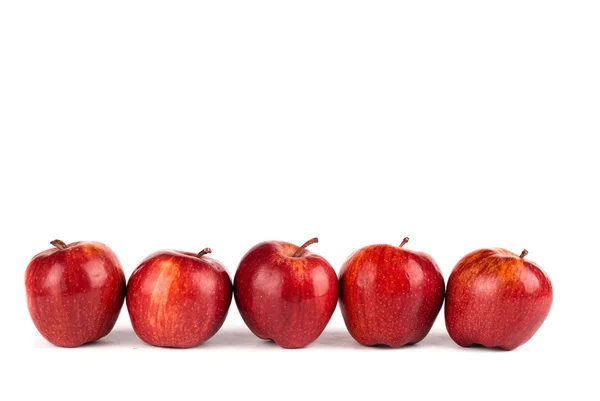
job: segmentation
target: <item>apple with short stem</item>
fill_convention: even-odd
[[[257,336],[263,339],[271,339],[283,348],[298,348],[307,346],[316,340],[326,327],[336,307],[338,296],[338,283],[336,274],[331,265],[322,257],[307,250],[307,246],[318,242],[318,238],[313,238],[299,247],[290,243],[278,241],[263,242],[250,249],[242,259],[234,279],[234,293],[237,306],[243,319],[251,331]]]
[[[148,344],[164,347],[187,348],[196,346],[208,340],[219,330],[226,318],[232,300],[232,286],[230,277],[224,265],[218,261],[207,256],[211,251],[208,247],[197,253],[170,250],[159,251],[149,256],[138,266],[129,279],[127,287],[127,306],[133,328],[138,337]]]
[[[25,282],[28,308],[34,324],[43,337],[55,345],[65,347],[76,347],[99,339],[107,335],[114,327],[124,301],[125,293],[125,276],[119,260],[109,247],[98,242],[77,242],[66,244],[60,240],[55,240],[50,243],[55,247],[38,254],[33,258],[26,269]]]
[[[409,241],[407,236],[399,246],[385,245],[370,245],[356,251],[345,261],[340,272],[340,305],[343,317],[349,332],[356,341],[365,346],[382,345],[397,347],[421,341],[430,330],[441,308],[444,297],[444,280],[436,262],[428,254],[409,250],[402,247]]]
[[[449,278],[445,309],[446,327],[452,339],[460,346],[482,345],[486,347],[496,347],[508,350],[516,348],[528,341],[540,327],[549,313],[553,298],[552,286],[549,278],[543,270],[533,262],[525,258],[529,253],[525,250],[519,255],[501,248],[477,250],[468,254],[460,260],[454,268]]]

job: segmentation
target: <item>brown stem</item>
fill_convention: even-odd
[[[54,246],[60,250],[64,250],[68,248],[67,244],[65,244],[62,240],[56,239],[50,242],[50,244]]]
[[[212,253],[212,250],[209,248],[205,248],[197,254],[197,257],[201,257],[207,254]]]
[[[520,255],[519,257],[522,259],[527,255],[528,255],[529,251],[528,253],[527,249],[524,249]]]
[[[409,237],[405,237],[399,246],[399,247],[403,247],[409,240]]]
[[[312,245],[310,244],[318,243],[318,238],[316,237],[307,241],[297,249],[295,253],[291,256],[294,257],[299,257],[307,246]]]

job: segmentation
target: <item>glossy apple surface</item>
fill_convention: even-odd
[[[154,253],[144,260],[131,275],[127,287],[127,306],[133,328],[138,337],[148,344],[165,347],[186,348],[198,345],[209,339],[220,329],[226,318],[232,300],[232,283],[226,269],[220,262],[205,255],[211,251],[207,248],[198,254],[169,250]]]
[[[107,335],[113,328],[119,315],[125,296],[125,277],[119,261],[116,256],[106,245],[96,242],[75,242],[68,245],[58,239],[51,242],[55,247],[40,253],[33,258],[26,269],[25,280],[28,308],[34,324],[43,337],[55,345],[66,347],[74,347],[97,340]]]
[[[446,326],[451,337],[457,344],[465,347],[476,344],[488,347],[498,347],[508,350],[514,349],[528,341],[540,327],[549,313],[553,297],[551,282],[545,272],[534,263],[526,259],[527,251],[523,251],[521,256],[500,248],[477,250],[463,257],[454,268],[449,279],[445,310]]]
[[[362,248],[352,254],[344,263],[340,272],[340,305],[343,317],[349,332],[356,341],[365,346],[384,345],[395,347],[416,343],[422,340],[430,330],[441,308],[444,297],[444,280],[436,262],[427,254],[402,248],[409,238],[405,238],[400,246],[382,245],[373,245]]]
[[[260,243],[248,251],[241,261],[234,279],[235,299],[242,318],[253,333],[263,339],[271,339],[283,348],[297,348],[306,346],[315,341],[324,330],[335,309],[338,297],[338,286],[337,275],[329,263],[324,258],[305,249],[311,243],[317,242],[316,238],[307,242],[301,247],[286,242],[272,241]]]

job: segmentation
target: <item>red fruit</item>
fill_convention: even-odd
[[[503,249],[498,248],[477,250],[463,257],[454,268],[449,279],[445,311],[446,326],[451,337],[457,344],[466,347],[474,344],[511,350],[527,342],[541,326],[548,314],[552,303],[553,295],[551,283],[547,275],[534,263],[523,258],[528,253],[525,249],[520,256]]]
[[[50,243],[56,247],[40,253],[33,258],[26,269],[25,281],[28,307],[32,320],[42,336],[55,345],[66,347],[74,347],[97,340],[107,335],[115,325],[125,297],[125,277],[119,261],[116,256],[106,245],[96,242],[77,242],[67,245],[58,239]]]
[[[401,248],[408,241],[406,237],[399,247],[388,245],[371,245],[354,252],[344,263],[340,272],[340,305],[343,317],[349,332],[359,343],[366,346],[383,345],[394,347],[417,343],[423,339],[430,330],[441,308],[444,297],[444,280],[436,262],[427,254]]]
[[[338,283],[336,274],[331,266],[324,258],[305,249],[309,245],[319,241],[315,237],[300,247],[286,242],[272,241],[261,243],[255,246],[242,258],[234,279],[235,299],[242,318],[253,333],[263,339],[271,339],[280,346],[286,348],[297,348],[306,346],[316,340],[325,328],[335,309],[338,297]]]
[[[198,345],[209,339],[220,329],[226,318],[232,298],[232,287],[230,278],[224,266],[216,260],[204,255],[212,251],[207,248],[197,254],[170,250],[154,253],[144,260],[136,269],[130,277],[127,288],[127,307],[134,330],[140,339],[151,345],[166,347],[186,348]]]

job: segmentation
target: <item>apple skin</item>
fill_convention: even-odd
[[[541,326],[550,311],[553,298],[552,285],[546,273],[534,263],[504,249],[481,249],[470,253],[461,259],[454,268],[449,279],[445,310],[446,326],[450,336],[458,345],[465,347],[477,344],[487,347],[497,347],[507,350],[515,349],[529,340]],[[523,257],[528,252],[524,250]]]
[[[382,345],[394,347],[417,343],[423,339],[430,330],[441,308],[444,298],[444,279],[436,263],[430,255],[401,248],[408,239],[399,247],[383,244],[366,246],[353,253],[344,263],[340,272],[340,305],[343,317],[349,332],[356,341],[365,346]]]
[[[232,286],[230,277],[225,267],[219,261],[204,255],[211,250],[206,249],[198,254],[171,250],[159,251],[146,258],[131,275],[127,287],[127,306],[133,328],[139,338],[150,345],[165,347],[186,348],[197,346],[212,337],[222,326],[228,313],[232,298]]]
[[[338,282],[336,273],[330,264],[322,257],[290,243],[277,241],[261,242],[248,251],[241,261],[234,279],[234,293],[237,306],[243,319],[251,331],[261,339],[270,339],[283,348],[299,348],[307,346],[316,340],[324,330],[334,311],[338,300]],[[301,254],[297,257],[293,256],[297,251]]]
[[[51,242],[56,247],[37,254],[31,261],[26,269],[25,280],[28,309],[35,326],[44,338],[54,345],[65,347],[76,347],[99,339],[107,335],[115,325],[125,298],[125,276],[118,258],[106,245],[96,242],[75,242],[68,245],[58,240]]]

